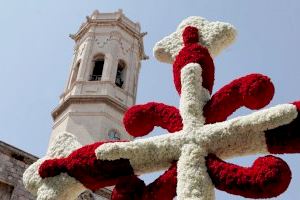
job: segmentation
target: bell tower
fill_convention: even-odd
[[[52,115],[54,123],[50,141],[60,132],[65,131],[74,134],[83,145],[102,140],[133,139],[126,132],[123,126],[122,121],[123,115],[127,108],[135,104],[139,72],[141,65],[141,61],[148,58],[144,53],[143,38],[147,33],[142,33],[139,23],[134,23],[123,14],[122,10],[112,13],[100,13],[96,9],[91,16],[86,16],[86,21],[80,27],[77,33],[69,36],[75,41],[74,54],[70,72],[65,89],[60,98],[59,105],[53,110]]]

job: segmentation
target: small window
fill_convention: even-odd
[[[108,137],[110,140],[120,140],[121,138],[120,133],[115,130],[111,130],[110,132],[109,130]]]
[[[125,63],[122,61],[121,60],[118,64],[118,66],[116,76],[115,83],[118,87],[122,88],[124,84],[125,76]]]
[[[102,58],[100,59],[96,59],[94,62],[94,66],[92,74],[90,78],[90,81],[97,81],[101,80],[103,69],[104,63],[104,59]]]

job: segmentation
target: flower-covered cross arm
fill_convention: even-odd
[[[160,170],[169,167],[174,160],[178,160],[180,153],[180,148],[177,146],[182,144],[177,141],[182,139],[182,132],[178,132],[175,134],[171,134],[158,136],[144,139],[140,139],[133,141],[121,143],[107,143],[100,146],[95,150],[96,155],[98,159],[103,160],[117,160],[121,158],[129,160],[131,165],[133,169],[136,174],[140,174]]]
[[[273,107],[255,112],[246,116],[239,117],[223,122],[205,125],[206,130],[210,130],[204,135],[207,135],[206,141],[209,141],[207,145],[210,153],[213,153],[222,158],[230,158],[236,156],[246,155],[258,153],[268,153],[268,145],[266,141],[266,132],[269,130],[276,130],[283,126],[291,126],[295,120],[300,117],[297,108],[294,104],[281,104]],[[300,136],[298,133],[300,129],[300,125],[294,128],[292,135]],[[200,135],[201,129],[198,131]],[[289,136],[288,132],[285,136]],[[275,138],[280,135],[274,136]]]
[[[66,157],[57,159],[50,159],[42,163],[39,169],[39,174],[42,178],[53,177],[59,176],[62,173],[66,173],[70,176],[73,177],[81,183],[87,188],[93,191],[95,191],[103,187],[115,185],[119,177],[128,176],[133,175],[133,170],[128,160],[124,159],[120,159],[112,161],[106,161],[98,160],[95,154],[95,149],[107,142],[114,142],[112,141],[108,141],[104,142],[97,142],[93,144],[87,145],[77,149],[70,154]],[[123,143],[120,140],[119,143]]]
[[[265,76],[261,74],[250,74],[235,80],[226,85],[217,91],[207,103],[204,108],[204,115],[206,119],[206,123],[212,123],[224,121],[235,111],[241,107],[244,106],[250,109],[260,109],[264,107],[269,104],[273,97],[274,93],[274,87],[269,77]]]
[[[191,200],[195,200],[199,199],[204,200],[215,200],[214,190],[214,186],[207,172],[205,157],[207,154],[206,150],[202,148],[195,144],[188,144],[183,146],[180,158],[178,162],[177,189],[177,199],[182,200],[188,199]]]
[[[202,76],[202,70],[201,66],[197,63],[190,63],[181,69],[181,81],[182,89],[181,87],[180,109],[180,113],[183,120],[183,129],[196,126],[201,126],[205,124],[205,118],[203,112],[203,108],[207,102],[210,98],[210,93],[206,88],[202,86],[203,81]]]
[[[147,135],[149,133],[153,130],[156,125],[162,128],[167,130],[168,132],[173,133],[181,130],[183,126],[181,117],[179,111],[176,107],[163,104],[164,103],[150,102],[149,103],[140,105],[135,105],[128,109],[123,118],[123,123],[126,130],[129,134],[135,137]]]

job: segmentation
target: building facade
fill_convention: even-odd
[[[53,110],[52,115],[54,122],[51,135],[49,142],[49,148],[53,138],[61,132],[68,132],[75,135],[80,143],[84,145],[103,140],[118,140],[123,139],[130,140],[134,138],[127,134],[123,126],[122,119],[125,111],[131,106],[135,104],[137,90],[138,78],[142,60],[148,59],[144,52],[143,38],[147,33],[142,33],[139,23],[133,22],[124,15],[121,9],[113,13],[101,13],[96,10],[91,15],[86,17],[86,21],[81,25],[77,33],[69,36],[75,41],[73,58],[67,83],[63,92],[60,97],[59,105]],[[25,190],[22,181],[22,175],[26,168],[39,158],[16,148],[6,143],[0,142],[0,200],[28,200],[35,199],[30,193]],[[79,196],[77,200],[97,200],[110,199],[111,192],[112,188],[104,188],[94,193],[87,191]]]
[[[24,187],[22,180],[23,173],[28,166],[35,162],[38,158],[32,155],[10,145],[0,141],[0,200],[31,200],[35,199]]]

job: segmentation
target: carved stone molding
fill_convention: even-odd
[[[108,38],[104,41],[103,42],[99,41],[96,38],[96,43],[98,48],[100,49],[105,47],[110,41],[117,41],[120,46],[121,52],[122,50],[123,55],[127,55],[128,53],[133,51],[134,49],[134,44],[129,45],[125,45],[123,41],[125,40],[119,32],[115,31],[111,32]],[[130,47],[125,47],[128,46]]]
[[[122,105],[114,99],[109,96],[105,95],[97,95],[93,96],[83,95],[85,96],[82,95],[78,96],[72,96],[68,98],[56,108],[54,110],[52,113],[52,116],[54,120],[70,105],[72,104],[91,103],[102,103],[104,102],[111,105],[117,109],[121,112],[125,112],[127,110],[127,106]]]

